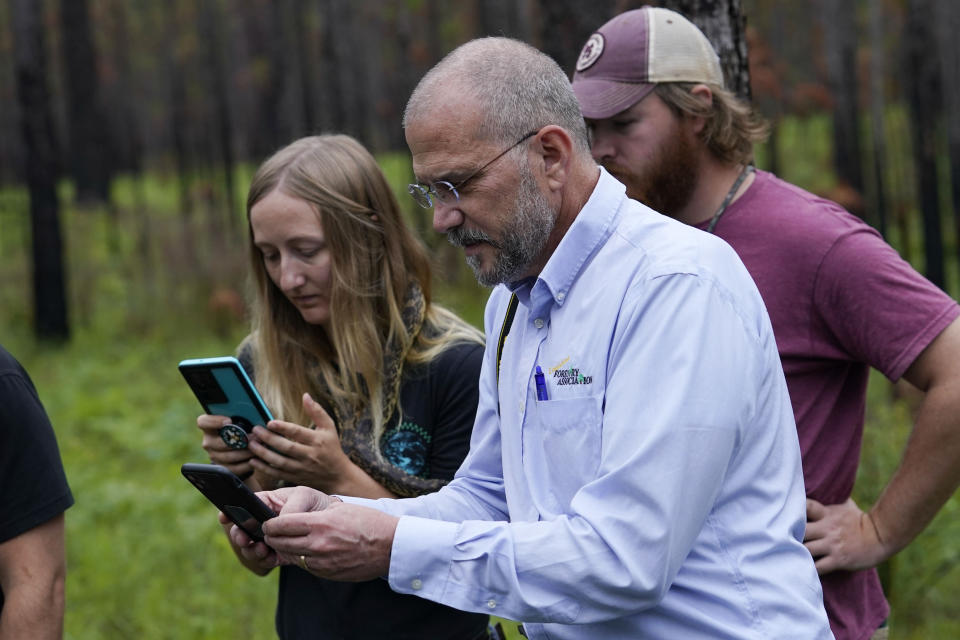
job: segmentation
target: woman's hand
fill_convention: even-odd
[[[202,447],[207,453],[212,463],[223,466],[241,478],[247,478],[254,470],[250,463],[254,454],[249,448],[243,449],[233,449],[227,446],[218,433],[220,428],[231,423],[230,417],[204,414],[197,417],[197,425],[202,431]]]
[[[264,576],[278,564],[278,557],[275,551],[263,542],[257,542],[251,539],[244,533],[226,516],[221,511],[218,515],[220,523],[234,552],[242,564],[256,575]],[[232,534],[232,530],[236,530],[237,534]]]
[[[312,429],[288,422],[275,420],[269,422],[266,429],[259,426],[254,428],[249,448],[254,457],[247,463],[261,475],[276,481],[282,480],[288,485],[304,485],[329,493],[340,493],[345,478],[353,472],[354,465],[342,450],[334,422],[322,407],[306,392],[303,397],[303,407],[316,427]]]

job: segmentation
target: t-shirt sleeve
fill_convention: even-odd
[[[435,422],[430,463],[431,477],[449,480],[453,477],[469,450],[470,438],[477,411],[479,392],[479,377],[482,364],[484,349],[480,344],[471,343],[457,345],[448,349],[431,364],[430,371]]]
[[[15,371],[2,371],[0,375],[0,542],[5,542],[53,518],[74,503],[65,475],[53,429],[29,378]]]
[[[960,313],[960,308],[955,301],[915,270],[871,228],[861,228],[841,236],[825,255],[818,271],[814,293],[817,317],[825,324],[852,359],[868,363],[892,380],[898,380],[919,355]]]

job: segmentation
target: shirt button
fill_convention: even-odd
[[[557,294],[557,298],[559,301],[563,301],[565,298],[565,294],[564,292],[560,292]]]
[[[539,318],[538,318],[534,320],[534,326],[539,329],[543,328],[544,324],[544,323],[543,319]]]
[[[495,600],[491,599],[487,601],[487,607],[492,610],[496,608],[497,604]]]
[[[412,589],[416,590],[420,590],[423,586],[422,581],[421,579],[413,579],[411,583],[411,585]]]

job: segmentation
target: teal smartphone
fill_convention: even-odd
[[[178,365],[179,370],[199,401],[205,412],[212,415],[227,415],[232,421],[220,429],[220,436],[227,445],[235,449],[247,448],[249,434],[255,425],[265,426],[273,417],[254,385],[236,357],[220,357],[182,360]]]

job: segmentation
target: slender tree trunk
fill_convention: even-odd
[[[231,237],[238,234],[239,226],[236,221],[239,211],[234,182],[235,160],[233,150],[233,133],[229,102],[227,83],[228,70],[223,58],[223,34],[218,25],[222,25],[223,17],[218,8],[218,0],[205,0],[201,10],[202,22],[202,32],[206,41],[206,55],[210,86],[212,91],[215,108],[216,126],[216,138],[224,184],[226,207],[222,222],[225,237],[229,243]]]
[[[943,261],[942,238],[936,160],[937,142],[936,125],[940,100],[938,59],[930,53],[935,34],[931,23],[932,7],[931,0],[910,0],[908,4],[907,31],[905,39],[907,68],[913,149],[917,190],[923,221],[923,233],[926,263],[925,274],[929,280],[941,288],[945,285]]]
[[[113,100],[115,108],[119,111],[119,125],[114,131],[113,141],[109,147],[117,150],[118,161],[112,163],[114,169],[138,173],[142,170],[143,139],[138,126],[136,78],[131,68],[131,62],[135,48],[131,48],[129,9],[127,0],[113,0],[109,5],[110,15],[110,36],[114,47],[112,63],[117,69],[117,89]]]
[[[281,19],[281,3],[272,0],[268,2],[256,2],[252,0],[243,0],[240,4],[244,29],[251,51],[251,57],[266,68],[265,79],[255,84],[256,90],[252,135],[252,144],[254,155],[263,158],[273,153],[282,144],[289,142],[281,131],[281,104],[286,82],[286,62],[283,55],[284,46]]]
[[[66,292],[63,264],[63,250],[59,217],[59,206],[56,192],[57,154],[47,81],[47,64],[43,39],[42,0],[10,0],[14,39],[14,62],[20,114],[20,124],[26,151],[26,172],[30,202],[33,261],[34,320],[36,337],[46,340],[62,341],[69,339]]]
[[[170,117],[169,123],[172,139],[178,186],[179,210],[184,221],[189,222],[193,212],[193,205],[190,189],[191,162],[187,134],[188,121],[187,114],[187,98],[186,81],[184,75],[186,66],[178,50],[172,50],[166,59],[166,74],[170,84],[168,113]],[[173,43],[183,24],[179,18],[177,3],[172,1],[167,7],[164,24],[165,40]]]
[[[751,97],[748,56],[745,34],[745,20],[742,13],[740,0],[667,0],[659,4],[684,15],[701,29],[719,55],[727,88],[742,98],[749,101]]]
[[[76,198],[79,202],[93,201],[108,202],[111,170],[109,164],[109,138],[106,134],[107,123],[103,113],[99,90],[98,71],[95,52],[90,29],[87,0],[61,0],[60,5],[62,55],[66,98],[71,172],[75,182]]]
[[[884,83],[886,73],[883,20],[882,12],[879,2],[871,2],[870,7],[870,36],[871,50],[870,73],[872,160],[873,187],[871,213],[872,221],[883,236],[887,237],[886,160],[885,110]]]
[[[300,89],[303,123],[304,130],[308,134],[313,134],[317,132],[317,121],[315,91],[316,72],[315,61],[317,56],[310,45],[313,34],[311,30],[313,23],[314,3],[307,0],[297,0],[295,8],[294,25],[294,33],[297,56],[297,67]]]
[[[325,119],[325,127],[334,131],[350,131],[348,86],[344,85],[344,80],[351,81],[343,75],[343,67],[349,64],[341,52],[345,48],[340,42],[347,37],[342,33],[344,12],[342,0],[325,0],[323,4],[323,27],[321,65],[322,90]]]
[[[371,149],[378,150],[386,146],[386,121],[390,119],[389,115],[380,111],[384,102],[384,88],[383,79],[385,75],[383,60],[384,42],[388,36],[382,10],[374,5],[366,4],[355,9],[355,16],[350,25],[355,40],[361,40],[365,37],[372,37],[372,41],[359,51],[356,60],[359,77],[357,81],[357,97],[356,108],[359,119],[358,138]]]
[[[960,3],[953,1],[937,3],[938,40],[940,53],[941,79],[944,112],[947,116],[945,120],[950,171],[950,192],[956,238],[956,250],[960,255],[960,84],[957,80],[957,71],[960,67],[960,45],[957,41],[957,34],[960,29]]]
[[[856,35],[855,4],[846,0],[822,0],[820,13],[825,35],[825,51],[827,59],[828,82],[834,99],[833,120],[833,148],[834,166],[840,183],[852,188],[859,194],[863,194],[863,183],[860,152],[857,99],[856,49]]]

